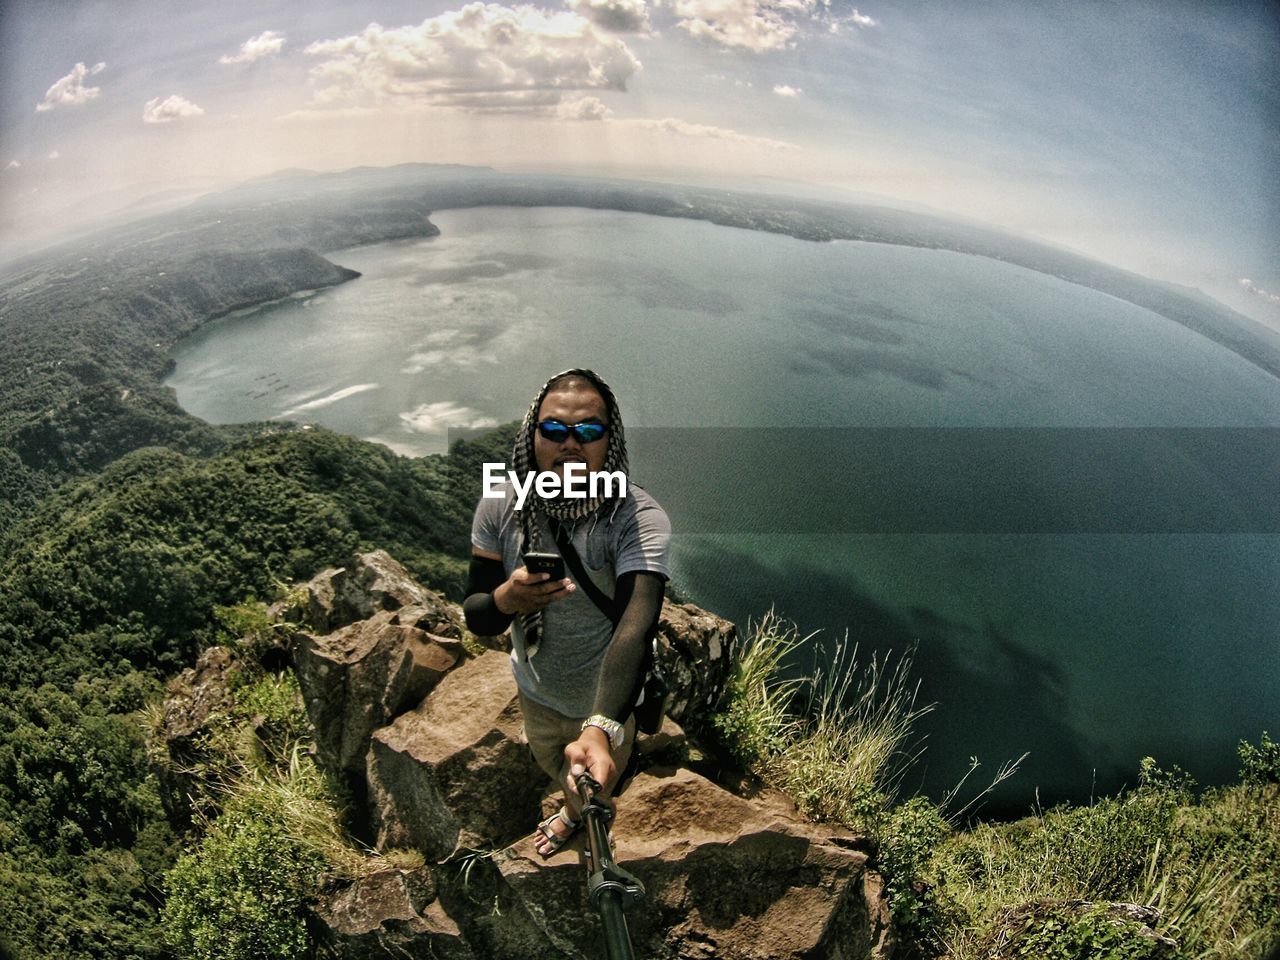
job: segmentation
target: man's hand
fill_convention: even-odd
[[[607,735],[600,728],[591,726],[583,730],[579,738],[565,746],[564,755],[569,766],[566,788],[570,797],[577,797],[576,777],[584,772],[588,773],[609,792],[617,770]]]
[[[560,580],[551,580],[549,574],[543,573],[530,574],[522,565],[512,573],[511,577],[494,591],[494,602],[500,612],[509,615],[534,613],[559,600],[563,599],[576,590],[576,586],[567,578]]]

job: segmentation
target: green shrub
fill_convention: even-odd
[[[166,939],[179,956],[193,960],[289,960],[306,956],[311,946],[305,923],[305,903],[315,889],[322,859],[289,837],[284,825],[275,819],[231,811],[222,815],[195,849],[181,857],[166,877],[167,901],[161,913]]]
[[[1169,955],[1152,937],[1143,935],[1142,924],[1111,919],[1101,908],[1072,916],[1029,917],[1023,929],[1018,932],[1015,947],[1010,956],[1032,960],[1158,960]]]
[[[259,658],[272,647],[275,639],[282,629],[282,625],[271,618],[267,604],[247,598],[240,603],[229,606],[214,605],[213,610],[214,618],[220,628],[216,638],[219,642],[241,649],[251,658]]]
[[[942,908],[931,878],[931,865],[937,849],[953,831],[938,807],[923,797],[915,797],[893,809],[884,817],[878,830],[877,864],[885,879],[892,914],[902,933],[914,942],[927,942],[935,937],[942,922]]]
[[[1262,786],[1268,784],[1280,784],[1280,744],[1271,740],[1268,733],[1264,731],[1261,736],[1260,745],[1256,747],[1246,741],[1241,741],[1238,748],[1238,754],[1241,765],[1241,783],[1251,786]]]

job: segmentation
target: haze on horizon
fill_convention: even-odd
[[[993,3],[776,0],[540,0],[534,3],[380,0],[175,5],[156,0],[11,1],[0,7],[0,249],[12,254],[159,195],[181,198],[285,168],[324,170],[408,162],[477,164],[505,170],[667,180],[921,206],[1063,245],[1145,275],[1201,289],[1232,307],[1280,330],[1280,121],[1280,8],[1263,2]]]

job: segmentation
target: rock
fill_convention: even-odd
[[[668,716],[664,716],[659,730],[649,735],[640,735],[636,741],[635,748],[640,757],[645,759],[681,756],[688,750],[688,738],[684,730]]]
[[[474,960],[475,955],[464,939],[458,926],[437,899],[434,878],[430,867],[425,866],[414,870],[391,869],[360,878],[329,893],[313,907],[318,956],[344,960],[354,960],[383,955],[428,960]]]
[[[228,647],[216,646],[205,649],[199,656],[195,667],[186,669],[169,681],[166,687],[163,734],[167,743],[173,744],[189,740],[204,727],[212,714],[225,711],[231,703],[229,683],[233,675],[240,670],[235,654]]]
[[[426,622],[438,627],[439,610],[429,604],[416,604],[396,611],[380,610],[367,619],[357,621],[321,637],[299,632],[292,643],[293,659],[321,761],[330,771],[339,772],[361,793],[363,789],[370,734],[420,702],[462,656],[459,643],[441,643],[417,625]]]
[[[782,795],[766,790],[751,801],[735,796],[690,770],[664,769],[640,774],[619,803],[620,814],[614,830],[617,862],[644,882],[648,897],[626,915],[637,955],[655,958],[826,958],[844,960],[871,956],[886,922],[880,881],[866,870],[867,854],[851,848],[857,840],[846,831],[806,824]],[[497,858],[497,867],[526,910],[539,921],[549,948],[572,957],[598,957],[601,921],[587,900],[585,869],[566,853],[543,864],[527,838]]]
[[[151,765],[160,783],[162,801],[171,822],[184,829],[191,824],[193,799],[205,793],[196,771],[202,761],[207,759],[204,740],[209,731],[209,719],[226,712],[231,704],[230,681],[241,669],[233,651],[226,647],[216,646],[205,649],[199,656],[195,667],[186,669],[167,683],[161,734],[166,749],[168,761]]]
[[[429,860],[443,860],[460,847],[504,846],[532,829],[537,820],[542,796],[551,783],[534,762],[526,741],[508,657],[492,651],[465,662],[447,676],[416,709],[374,733],[368,755],[368,782],[378,848],[409,847],[421,850]]]
[[[1076,899],[1047,898],[1003,911],[985,945],[983,955],[994,959],[1020,957],[1019,944],[1028,929],[1038,930],[1044,921],[1053,920],[1066,924],[1089,915],[1095,915],[1116,927],[1128,931],[1133,937],[1146,942],[1149,946],[1142,956],[1154,959],[1178,957],[1178,945],[1175,940],[1155,932],[1152,926],[1160,920],[1160,911],[1153,907],[1117,902],[1095,902]]]
[[[324,570],[305,585],[303,603],[281,603],[272,609],[277,616],[303,624],[312,633],[327,634],[356,621],[368,618],[378,611],[417,608],[406,612],[404,622],[443,637],[460,640],[462,636],[462,622],[455,605],[447,603],[440,595],[419,585],[403,567],[382,549],[352,557],[348,566]]]
[[[657,661],[668,687],[665,713],[681,725],[696,732],[719,700],[728,681],[737,642],[736,630],[733,624],[691,604],[675,604],[664,600],[659,622]]]

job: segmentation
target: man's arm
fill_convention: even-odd
[[[501,635],[509,628],[514,616],[501,611],[495,602],[494,593],[506,579],[501,557],[473,547],[463,608],[467,627],[474,634],[481,637],[495,637]]]
[[[648,651],[648,642],[661,610],[664,580],[660,575],[646,572],[626,573],[618,578],[615,599],[622,606],[623,612],[604,658],[592,711],[623,723],[631,713],[643,683],[643,669]],[[609,784],[616,771],[609,740],[602,729],[587,726],[578,739],[566,747],[565,755],[570,765],[570,796],[576,788],[573,778],[586,770],[601,784]]]
[[[516,569],[508,579],[500,556],[473,546],[463,609],[468,628],[479,636],[495,636],[504,632],[510,625],[516,614],[531,613],[567,596],[577,588],[568,578],[553,582],[546,573],[529,574],[523,566]]]

